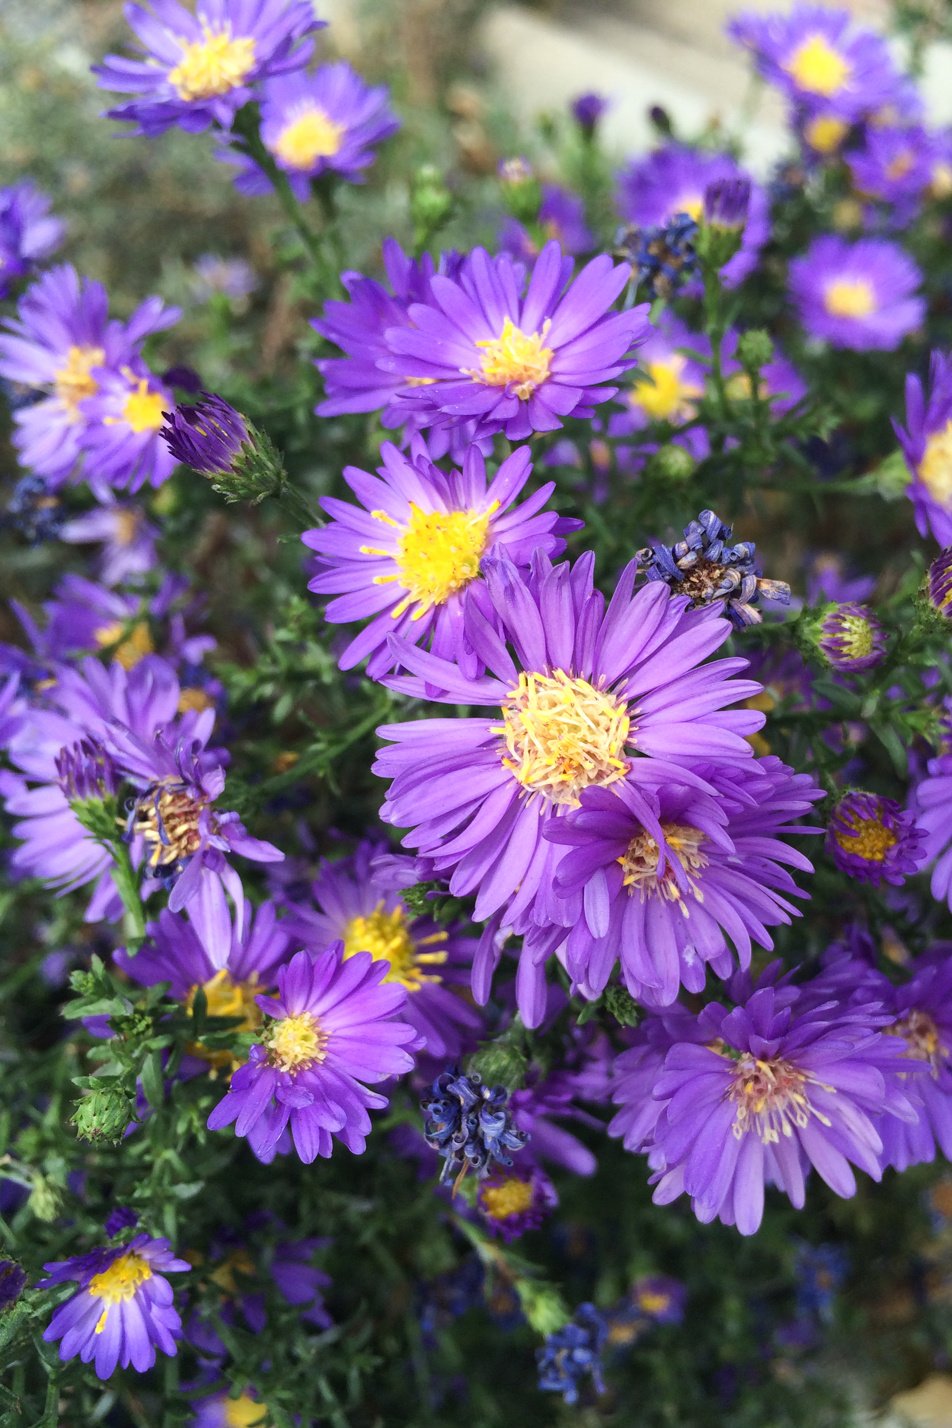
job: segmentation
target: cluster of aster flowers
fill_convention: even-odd
[[[537,1334],[538,1386],[571,1404],[605,1391],[603,1368],[654,1325],[679,1325],[691,1288],[635,1256],[573,1313],[524,1253],[564,1232],[565,1182],[593,1176],[621,1140],[628,1185],[647,1180],[658,1213],[683,1197],[685,1237],[716,1221],[751,1237],[778,1195],[803,1210],[811,1180],[848,1199],[858,1182],[952,1155],[952,817],[952,688],[947,645],[952,579],[952,356],[933,351],[928,381],[910,369],[898,452],[880,450],[889,407],[862,389],[905,373],[936,304],[924,251],[905,234],[952,173],[952,155],[881,38],[827,7],[735,19],[730,31],[789,102],[800,178],[759,184],[735,156],[674,134],[610,175],[598,165],[599,95],[576,100],[572,137],[588,178],[574,190],[518,158],[499,166],[496,245],[422,252],[429,239],[383,238],[378,269],[336,271],[335,186],[363,181],[397,122],[387,94],[337,59],[311,67],[320,22],[306,0],[149,0],[125,10],[137,54],[108,55],[95,73],[138,138],[210,130],[241,196],[271,192],[299,240],[287,260],[305,266],[302,310],[321,342],[288,403],[277,379],[212,393],[189,367],[152,371],[154,341],[181,316],[157,296],[117,318],[105,287],[66,264],[42,270],[65,230],[29,181],[0,193],[0,361],[18,469],[0,529],[29,551],[15,643],[0,643],[0,803],[9,823],[11,896],[58,946],[37,975],[53,1011],[71,966],[76,1038],[61,1038],[58,1080],[10,1111],[25,1130],[0,1190],[75,1251],[45,1264],[43,1338],[105,1379],[187,1349],[195,1424],[247,1424],[305,1419],[281,1393],[283,1331],[335,1337],[314,1237],[294,1239],[274,1205],[295,1204],[308,1236],[318,1216],[382,1277],[414,1260],[422,1217],[439,1226],[440,1284]],[[931,548],[878,583],[816,550],[808,562],[785,515],[855,488],[858,496],[907,494],[898,511]],[[102,1244],[62,1209],[134,1175],[142,1216],[115,1209]],[[209,257],[191,275],[195,296],[246,304],[255,275]],[[70,1121],[92,1146],[82,1163],[49,1150],[66,1083],[80,1093]],[[0,1264],[0,1307],[22,1300],[27,1271]],[[476,1287],[444,1269],[463,1243],[480,1259]],[[33,570],[63,554],[49,589],[34,599]],[[207,1206],[218,1194],[230,1211],[209,1235]],[[368,1210],[386,1204],[394,1224],[380,1237]],[[341,1406],[321,1370],[319,1412]],[[232,505],[222,526],[208,513],[216,492]],[[278,508],[294,522],[289,538],[274,536]]]

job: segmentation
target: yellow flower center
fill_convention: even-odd
[[[107,623],[95,631],[94,636],[97,647],[102,650],[109,650],[110,656],[124,669],[129,670],[135,667],[141,659],[155,650],[148,624],[144,621],[137,622],[128,629],[121,621]]]
[[[382,900],[370,914],[356,916],[348,922],[344,931],[344,957],[348,958],[359,951],[367,951],[377,960],[385,960],[391,965],[384,982],[397,982],[412,992],[418,991],[426,984],[440,983],[442,979],[438,973],[427,972],[426,967],[445,965],[448,953],[437,946],[447,940],[448,934],[442,930],[415,943],[407,924],[406,909],[400,904],[388,912]],[[429,947],[435,950],[420,950]]]
[[[828,312],[832,315],[840,317],[865,317],[876,310],[877,305],[875,292],[870,282],[864,279],[837,279],[827,285],[824,294],[824,303]]]
[[[952,194],[952,165],[945,161],[939,160],[933,165],[929,187],[930,196],[935,199],[940,200],[947,198]]]
[[[160,785],[154,788],[140,800],[134,816],[133,832],[143,837],[148,847],[147,860],[153,870],[174,865],[187,859],[201,846],[199,819],[207,801],[203,799],[194,799],[181,787],[164,787]]]
[[[550,366],[554,353],[545,343],[550,325],[550,319],[546,319],[540,331],[528,334],[519,329],[507,316],[500,335],[495,338],[479,340],[475,343],[484,353],[480,369],[465,372],[487,385],[511,388],[512,393],[521,400],[528,400],[537,387],[547,380],[550,374]]]
[[[703,901],[703,896],[692,876],[707,867],[708,857],[700,850],[704,840],[703,834],[693,826],[673,823],[661,823],[669,854],[663,874],[658,873],[661,854],[658,842],[644,829],[631,840],[624,854],[617,860],[623,871],[623,884],[631,894],[637,891],[642,897],[659,896],[666,901],[683,902],[683,894],[677,883],[671,863],[674,858],[688,877],[692,895],[699,901]]]
[[[680,213],[686,214],[695,222],[699,222],[702,216],[704,207],[704,199],[703,194],[690,194],[678,200],[676,204],[672,205],[669,211],[669,219]]]
[[[929,1063],[932,1076],[937,1078],[942,1067],[942,1062],[950,1057],[950,1050],[941,1039],[941,1034],[933,1017],[925,1011],[915,1009],[894,1025],[886,1029],[889,1034],[903,1036],[907,1042],[908,1054],[911,1058]]]
[[[181,689],[177,707],[179,714],[191,711],[200,712],[212,707],[214,702],[209,694],[203,689],[199,687],[186,687]]]
[[[667,1311],[671,1303],[671,1296],[662,1292],[643,1289],[638,1291],[635,1297],[636,1305],[641,1311],[650,1316],[657,1316]]]
[[[119,509],[114,514],[115,526],[114,539],[117,544],[123,547],[131,545],[137,536],[141,520],[141,513],[132,509]]]
[[[168,74],[169,83],[176,89],[180,99],[187,101],[207,99],[222,95],[241,85],[255,66],[255,43],[252,37],[233,38],[229,25],[220,30],[213,30],[204,22],[202,27],[203,39],[183,44],[180,62]]]
[[[113,1305],[133,1298],[142,1284],[151,1279],[153,1272],[150,1264],[134,1250],[120,1256],[106,1269],[92,1278],[87,1288],[90,1295],[104,1302],[104,1307],[95,1327],[96,1335],[104,1331],[109,1308]]]
[[[256,1428],[266,1422],[266,1411],[261,1402],[253,1399],[246,1394],[242,1394],[238,1399],[226,1399],[223,1406],[224,1410],[226,1428]]]
[[[852,65],[820,34],[814,34],[802,42],[792,54],[784,67],[803,91],[828,97],[838,93],[844,86],[852,73]]]
[[[630,761],[623,756],[631,728],[626,703],[561,669],[550,675],[521,672],[517,686],[510,691],[502,711],[503,724],[492,729],[505,737],[504,765],[530,793],[540,793],[552,803],[578,806],[580,793],[590,786],[607,786],[627,774]]]
[[[952,419],[942,429],[928,438],[918,472],[919,478],[936,501],[945,506],[952,506]]]
[[[339,152],[345,132],[345,127],[335,122],[316,105],[312,105],[292,119],[281,131],[273,145],[275,154],[290,167],[305,170],[310,169],[319,159],[332,157]]]
[[[160,392],[150,389],[148,378],[139,378],[123,404],[122,419],[136,435],[149,431],[158,431],[164,422],[163,410],[168,404],[168,399]]]
[[[832,1093],[835,1089],[818,1081],[811,1073],[800,1070],[781,1058],[761,1060],[746,1052],[737,1062],[729,1095],[737,1107],[731,1133],[738,1139],[753,1130],[764,1144],[778,1143],[780,1136],[791,1137],[795,1128],[805,1128],[811,1115],[828,1127],[830,1121],[811,1104],[806,1088],[811,1082]]]
[[[239,1018],[235,1031],[254,1031],[262,1024],[263,1015],[254,998],[261,990],[256,972],[248,980],[234,980],[227,969],[222,968],[201,986],[205,994],[208,1017]],[[209,1049],[199,1042],[189,1044],[188,1052],[206,1061],[213,1067],[234,1067],[237,1063],[230,1051],[223,1049]],[[191,1013],[198,988],[197,984],[190,989],[186,1001],[186,1007]]]
[[[479,1200],[480,1206],[486,1215],[495,1220],[502,1220],[525,1212],[531,1207],[533,1200],[533,1186],[531,1180],[513,1176],[505,1178],[496,1184],[485,1185],[480,1189]]]
[[[695,399],[703,395],[703,387],[691,381],[682,378],[687,359],[677,353],[661,361],[646,363],[643,369],[646,380],[639,382],[630,390],[629,401],[633,407],[640,407],[648,417],[654,420],[686,420],[693,416],[696,409]]]
[[[897,833],[883,825],[880,816],[862,817],[857,810],[841,816],[844,828],[834,830],[834,840],[844,852],[871,862],[881,863],[898,841]]]
[[[280,1071],[294,1073],[322,1063],[326,1057],[329,1035],[311,1013],[303,1012],[275,1022],[266,1034],[269,1063]]]
[[[93,346],[70,346],[64,365],[56,371],[54,378],[55,395],[66,405],[71,422],[79,419],[78,406],[81,401],[94,395],[98,389],[98,382],[91,374],[92,369],[102,364],[105,358],[104,348]]]
[[[478,576],[487,541],[491,517],[498,508],[498,502],[492,502],[484,510],[424,511],[411,502],[411,514],[398,540],[396,553],[383,548],[362,546],[361,553],[393,558],[397,567],[396,573],[374,577],[374,584],[397,583],[407,592],[391,611],[391,616],[396,619],[412,605],[417,605],[410,619],[419,620],[433,607],[442,604]],[[372,517],[399,530],[399,524],[382,510],[374,510]]]
[[[814,151],[824,154],[830,154],[839,148],[849,129],[848,122],[833,116],[819,116],[806,123],[804,130],[804,135],[807,142]]]

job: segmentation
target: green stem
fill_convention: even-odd
[[[127,950],[132,956],[146,937],[145,916],[140,894],[138,875],[132,864],[128,846],[118,841],[109,845],[115,862],[112,871],[113,880],[122,901],[125,913],[124,926]]]

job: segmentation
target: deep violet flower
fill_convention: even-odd
[[[317,573],[308,584],[313,593],[334,595],[325,612],[332,623],[372,617],[370,623],[346,647],[338,662],[346,670],[369,656],[368,674],[377,679],[397,663],[390,635],[426,645],[441,659],[457,659],[473,677],[482,670],[465,633],[465,610],[480,576],[483,559],[495,550],[503,552],[517,565],[526,566],[535,550],[556,557],[565,550],[562,535],[582,524],[542,509],[556,485],[548,481],[518,506],[514,503],[532,474],[528,447],[516,449],[489,481],[481,452],[471,447],[460,470],[446,474],[434,465],[422,443],[414,446],[409,458],[385,442],[377,477],[355,467],[345,467],[344,477],[361,506],[326,497],[320,502],[332,521],[301,536],[305,544],[318,553]]]
[[[919,1113],[914,1122],[885,1114],[877,1125],[883,1141],[882,1165],[902,1171],[913,1165],[934,1161],[938,1150],[947,1160],[952,1158],[952,962],[928,954],[906,969],[913,974],[904,984],[895,987],[884,978],[884,1000],[897,1016],[889,1031],[902,1045],[907,1056],[921,1073],[910,1077],[906,1092]]]
[[[931,535],[942,546],[952,545],[952,356],[936,351],[931,354],[928,385],[924,384],[916,374],[909,374],[906,379],[906,428],[893,424],[913,479],[906,492],[912,501],[917,528],[922,536]]]
[[[857,350],[894,350],[908,334],[921,324],[925,314],[925,301],[917,295],[923,277],[917,265],[901,247],[884,239],[862,238],[852,243],[833,235],[816,237],[805,254],[790,264],[790,292],[804,328],[810,336],[827,340],[833,347]]]
[[[579,1306],[571,1322],[548,1336],[543,1346],[536,1351],[540,1390],[560,1392],[565,1403],[570,1406],[578,1404],[581,1383],[589,1379],[596,1393],[604,1393],[605,1385],[602,1377],[601,1358],[608,1335],[608,1327],[604,1317],[593,1304],[586,1303]]]
[[[537,1025],[545,1007],[544,957],[560,940],[561,907],[553,888],[562,848],[542,835],[543,822],[576,806],[586,787],[609,788],[624,778],[640,787],[676,782],[707,789],[693,768],[697,762],[743,762],[753,754],[744,736],[759,729],[763,717],[751,710],[727,711],[723,707],[759,692],[759,685],[730,678],[747,666],[743,659],[701,664],[729,635],[729,623],[688,606],[659,583],[634,592],[635,562],[623,571],[609,606],[593,587],[591,556],[558,567],[539,555],[526,576],[505,560],[487,562],[486,580],[501,633],[474,607],[467,615],[467,635],[490,673],[474,681],[454,664],[400,642],[399,660],[415,677],[390,677],[394,688],[446,702],[496,706],[492,718],[425,719],[379,730],[393,746],[380,751],[374,771],[393,780],[381,816],[408,831],[403,842],[428,857],[455,895],[476,894],[475,918],[482,922],[497,913],[517,933],[526,933],[518,980],[520,1012],[529,1025]],[[487,991],[474,967],[474,990]],[[533,949],[533,931],[543,944]]]
[[[838,868],[856,881],[877,886],[887,883],[900,887],[926,861],[925,830],[917,824],[915,817],[893,800],[875,793],[853,791],[847,793],[837,802],[829,821],[826,846]]]
[[[484,1224],[491,1234],[497,1235],[506,1242],[511,1242],[530,1230],[538,1228],[558,1202],[558,1196],[548,1175],[537,1165],[520,1163],[511,1170],[497,1170],[479,1184],[476,1201]]]
[[[414,1059],[405,1048],[417,1042],[415,1030],[397,1017],[408,995],[400,985],[382,985],[389,967],[361,951],[345,961],[340,942],[314,957],[302,951],[277,972],[278,996],[257,999],[267,1018],[261,1043],[252,1046],[248,1062],[234,1073],[228,1092],[208,1116],[209,1129],[218,1130],[234,1122],[237,1136],[247,1138],[256,1157],[266,1163],[272,1160],[284,1131],[289,1128],[297,1155],[306,1163],[331,1155],[335,1137],[357,1155],[363,1152],[371,1125],[367,1110],[385,1108],[388,1098],[369,1090],[365,1083],[373,1084],[412,1069]]]
[[[50,199],[27,179],[0,189],[0,299],[7,297],[16,281],[32,272],[35,266],[59,247],[65,234],[65,224],[50,213]]]

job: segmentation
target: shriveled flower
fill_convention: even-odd
[[[581,1385],[589,1379],[595,1393],[605,1393],[601,1360],[608,1333],[605,1317],[590,1302],[579,1306],[571,1322],[547,1337],[544,1345],[536,1351],[540,1390],[559,1392],[568,1406],[577,1405]]]
[[[864,791],[853,791],[844,795],[835,806],[828,825],[827,848],[838,868],[857,881],[879,886],[885,882],[899,887],[926,861],[925,832],[914,816],[890,798]]]
[[[815,645],[827,663],[835,670],[847,673],[857,673],[873,668],[882,661],[886,647],[886,634],[882,625],[870,607],[854,602],[827,605],[816,620]]]
[[[544,246],[525,283],[523,269],[505,253],[494,257],[478,246],[465,257],[455,278],[433,276],[429,302],[409,305],[410,323],[388,330],[384,338],[393,355],[388,367],[417,383],[400,394],[420,422],[444,429],[473,418],[480,436],[502,432],[513,442],[562,427],[564,417],[591,417],[594,407],[614,395],[616,387],[607,385],[633,364],[632,349],[648,334],[647,306],[611,312],[630,275],[626,265],[615,266],[605,254],[594,259],[572,280],[573,265],[555,241]]]
[[[38,263],[51,255],[62,243],[66,225],[50,213],[51,200],[27,179],[0,189],[0,299],[7,297],[18,280],[30,274]]]
[[[49,1277],[39,1282],[40,1289],[75,1281],[80,1286],[76,1294],[57,1308],[42,1337],[48,1342],[60,1341],[59,1354],[64,1362],[79,1355],[83,1363],[93,1363],[98,1378],[107,1380],[119,1364],[143,1372],[155,1365],[157,1349],[174,1357],[182,1328],[167,1273],[190,1271],[190,1262],[175,1257],[167,1239],[154,1239],[143,1232],[124,1245],[98,1248],[84,1255],[44,1265]]]
[[[492,1235],[497,1235],[506,1242],[511,1242],[530,1230],[538,1228],[559,1201],[553,1183],[538,1165],[521,1163],[510,1171],[496,1170],[479,1184],[476,1201],[483,1223]]]
[[[373,147],[396,132],[400,125],[389,104],[389,91],[383,86],[369,87],[347,63],[339,62],[322,66],[310,74],[300,72],[267,81],[261,91],[261,139],[279,167],[284,171],[297,198],[304,203],[311,195],[311,181],[327,171],[339,174],[351,182],[360,181],[362,171],[374,162]],[[246,193],[269,192],[271,182],[252,160],[244,160],[237,186]]]
[[[928,385],[924,384],[916,374],[909,374],[906,379],[906,428],[894,421],[893,425],[913,478],[906,492],[912,501],[916,525],[921,535],[933,537],[941,546],[952,545],[952,355],[936,351],[931,354]]]
[[[356,1154],[363,1153],[371,1124],[367,1109],[384,1109],[388,1099],[366,1087],[412,1069],[414,1059],[405,1048],[416,1043],[415,1029],[396,1017],[406,1003],[406,989],[396,984],[383,985],[389,966],[360,951],[345,961],[339,942],[314,957],[302,951],[277,972],[278,996],[257,998],[267,1020],[261,1042],[253,1046],[247,1063],[235,1071],[227,1094],[210,1113],[207,1126],[214,1131],[234,1123],[237,1136],[247,1137],[254,1154],[266,1164],[274,1157],[283,1134],[289,1128],[298,1157],[305,1163],[331,1155],[335,1137]]]
[[[622,257],[631,264],[638,293],[650,301],[660,298],[668,300],[678,292],[691,290],[699,270],[696,246],[699,228],[696,220],[687,213],[677,213],[666,222],[653,225],[632,225],[620,232],[615,251],[615,257]]]
[[[514,1126],[505,1088],[486,1086],[478,1074],[466,1075],[453,1066],[437,1077],[428,1096],[422,1100],[423,1132],[425,1140],[444,1160],[440,1178],[441,1183],[453,1175],[455,1189],[470,1170],[483,1180],[492,1173],[494,1166],[511,1167],[512,1154],[522,1149],[529,1136]]]
[[[753,607],[761,598],[786,604],[791,596],[789,586],[784,582],[764,578],[756,568],[756,547],[751,541],[731,544],[733,532],[712,510],[704,510],[684,528],[682,540],[669,547],[657,545],[639,553],[639,561],[648,580],[664,582],[673,592],[688,596],[693,607],[717,609],[727,615],[735,627],[741,629],[761,621],[763,616]]]
[[[329,602],[325,616],[333,622],[372,617],[370,624],[347,645],[339,661],[344,670],[369,657],[368,674],[377,679],[397,663],[390,635],[425,645],[444,660],[456,658],[473,677],[482,669],[465,632],[465,611],[476,589],[483,589],[482,562],[494,550],[503,552],[518,565],[527,566],[535,550],[557,557],[565,550],[562,536],[582,523],[541,510],[555,488],[555,482],[544,483],[522,505],[513,505],[533,472],[527,447],[512,452],[489,482],[482,454],[474,448],[467,453],[462,470],[446,474],[434,465],[423,445],[415,445],[409,458],[385,442],[377,477],[355,467],[345,467],[344,476],[361,507],[328,497],[320,502],[333,521],[303,534],[303,542],[318,553],[318,572],[308,584],[313,593],[337,596]]]
[[[831,234],[815,238],[805,254],[791,262],[789,280],[791,296],[808,335],[828,341],[833,347],[857,350],[894,350],[908,334],[920,325],[925,315],[925,302],[918,294],[923,275],[914,261],[902,248],[886,239],[862,238],[853,243]]]
[[[136,123],[136,132],[152,137],[176,125],[192,133],[214,125],[229,130],[238,111],[254,97],[254,86],[263,79],[304,68],[313,49],[310,34],[323,27],[308,0],[200,0],[194,13],[176,0],[149,0],[149,9],[143,4],[126,4],[125,17],[140,44],[142,59],[110,54],[94,70],[102,87],[136,97],[107,113],[111,118]]]
[[[750,184],[748,203],[743,223],[740,247],[721,268],[721,277],[726,286],[734,287],[752,271],[769,233],[768,203],[765,191],[729,155],[711,153],[677,144],[670,144],[630,163],[621,172],[617,197],[619,211],[623,220],[644,229],[665,227],[684,214],[696,224],[703,218],[706,191],[714,185],[741,180]]]
[[[500,633],[474,608],[466,632],[491,674],[472,680],[457,665],[400,642],[399,658],[416,678],[390,677],[395,688],[452,703],[497,706],[495,717],[413,721],[378,731],[394,746],[380,751],[374,770],[394,780],[381,813],[386,820],[410,830],[403,841],[430,859],[456,896],[476,894],[475,918],[481,922],[499,912],[516,932],[558,937],[560,914],[552,883],[563,851],[541,833],[544,820],[577,806],[584,788],[610,787],[626,777],[639,785],[673,781],[704,783],[689,771],[697,761],[742,762],[753,754],[744,736],[760,727],[763,717],[752,711],[726,711],[724,707],[759,691],[759,686],[730,678],[747,666],[741,659],[701,664],[729,636],[729,623],[687,608],[687,601],[655,583],[633,593],[636,563],[623,570],[608,608],[592,584],[592,559],[585,555],[572,567],[537,556],[527,577],[505,560],[490,561],[486,579]],[[545,1006],[544,949],[532,951],[531,940],[521,955],[518,988],[520,1012],[529,1025],[538,1025]]]

